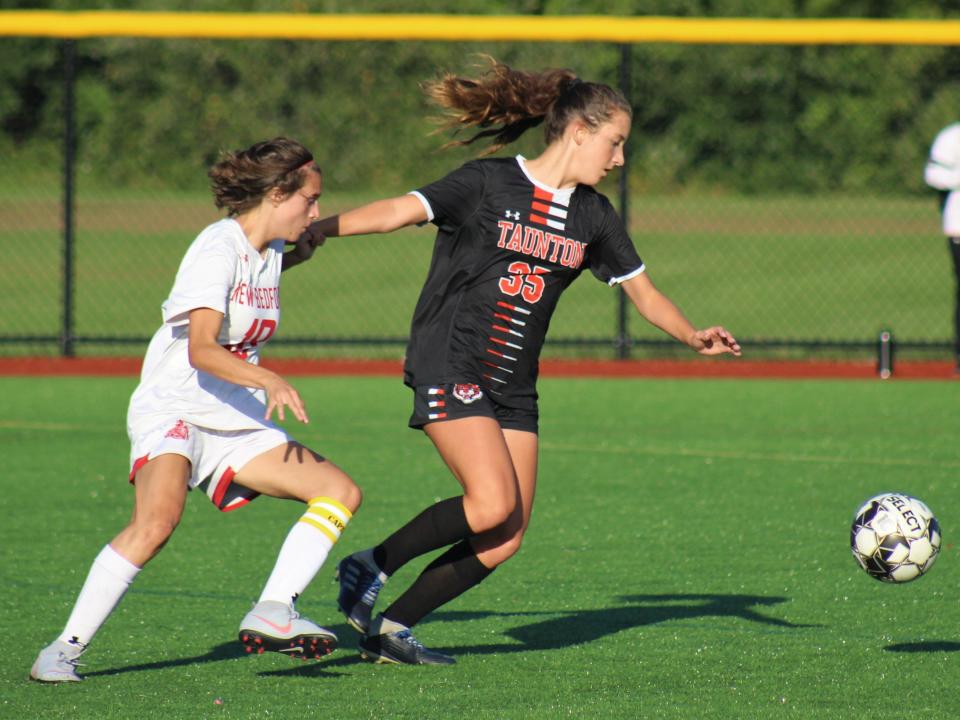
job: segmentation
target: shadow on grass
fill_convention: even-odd
[[[630,595],[618,599],[626,605],[618,607],[605,607],[601,609],[536,613],[541,614],[556,614],[561,616],[507,630],[504,634],[519,642],[515,644],[498,644],[437,648],[446,652],[457,653],[490,654],[512,652],[555,650],[591,642],[620,631],[669,621],[713,617],[737,618],[764,625],[790,629],[817,627],[817,625],[798,624],[761,614],[756,608],[786,602],[788,598],[745,595],[678,594]],[[448,613],[436,613],[434,620],[448,620]]]
[[[258,657],[247,652],[239,641],[231,641],[216,646],[203,655],[164,660],[121,667],[81,673],[84,677],[114,676],[132,672],[144,672],[178,667],[199,665],[207,663],[249,658],[251,663],[255,663]],[[260,675],[305,675],[316,677],[326,675],[337,676],[324,671],[335,665],[347,665],[359,662],[359,656],[351,658],[338,658],[338,662],[330,662],[326,660],[296,662],[296,666],[289,670],[264,672]],[[355,633],[345,624],[331,627],[341,640],[346,635]],[[346,647],[348,652],[354,648]]]
[[[900,643],[891,645],[884,648],[884,650],[890,652],[913,653],[954,652],[960,652],[960,642],[946,641],[919,641],[921,642]]]
[[[80,672],[84,677],[113,676],[131,672],[139,672],[202,664],[210,662],[216,662],[244,657],[246,653],[238,641],[217,645],[204,655],[145,663],[90,672]]]
[[[617,606],[567,611],[475,612],[440,611],[430,616],[431,622],[458,622],[493,618],[541,618],[545,616],[559,616],[514,627],[504,632],[515,643],[437,647],[436,649],[454,654],[492,654],[556,650],[591,642],[627,629],[671,621],[713,617],[737,618],[762,625],[788,629],[800,629],[820,626],[794,623],[762,614],[758,609],[786,602],[788,598],[747,595],[680,594],[632,595],[616,598],[623,605]],[[357,635],[344,624],[333,629],[341,639],[340,651],[329,660],[297,663],[295,667],[260,672],[261,676],[337,677],[330,670],[359,664],[361,660],[356,652]],[[167,660],[87,673],[87,677],[106,676],[237,659],[248,656],[238,642],[220,644],[202,656]],[[960,643],[910,643],[886,649],[910,652],[944,650],[960,650]]]

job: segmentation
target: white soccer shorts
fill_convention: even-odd
[[[196,426],[179,419],[171,419],[134,438],[132,444],[130,482],[134,483],[137,472],[150,460],[164,454],[177,454],[186,457],[191,462],[191,476],[188,482],[190,490],[200,487],[220,510],[227,511],[241,507],[255,498],[259,494],[233,482],[234,475],[252,459],[276,447],[290,442],[290,438],[283,430],[273,427],[249,430],[229,431],[217,431]]]

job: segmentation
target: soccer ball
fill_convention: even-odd
[[[941,536],[938,522],[929,508],[920,499],[899,493],[886,493],[869,498],[856,512],[851,529],[850,541],[852,553],[861,567],[874,578],[886,582],[901,583],[913,580],[929,570],[937,558],[941,544]]]

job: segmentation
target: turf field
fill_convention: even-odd
[[[35,653],[60,631],[94,554],[126,521],[130,510],[124,413],[133,378],[0,378],[4,518],[0,525],[0,572],[6,647],[0,658],[0,718],[230,718],[279,717],[382,718],[851,718],[860,716],[954,718],[960,716],[955,667],[960,658],[960,605],[957,601],[960,462],[958,454],[960,383],[891,381],[543,380],[541,483],[531,531],[520,556],[418,627],[421,640],[459,658],[454,668],[375,666],[358,661],[354,634],[336,615],[332,564],[344,554],[373,543],[428,502],[454,494],[454,484],[424,437],[405,428],[409,394],[395,379],[296,378],[308,401],[313,422],[294,433],[350,471],[366,491],[366,503],[301,603],[302,612],[339,632],[343,647],[325,661],[302,663],[278,656],[247,657],[235,640],[237,624],[260,590],[282,539],[299,512],[293,504],[264,498],[237,512],[220,515],[200,494],[191,497],[181,526],[166,549],[140,576],[85,658],[86,683],[50,687],[26,681]],[[881,585],[856,567],[848,549],[848,523],[862,499],[891,488],[924,498],[940,518],[945,540],[941,556],[929,575],[904,586]],[[389,600],[427,559],[403,570],[384,592]]]

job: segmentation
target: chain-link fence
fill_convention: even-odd
[[[221,151],[282,133],[311,146],[325,172],[321,214],[413,189],[458,166],[472,151],[438,149],[448,138],[430,134],[427,106],[416,84],[442,70],[469,72],[474,52],[489,53],[520,68],[573,67],[584,77],[623,87],[636,111],[627,168],[601,188],[622,209],[652,278],[698,325],[725,323],[757,354],[869,353],[880,329],[891,329],[903,351],[946,357],[953,342],[953,270],[940,226],[937,196],[922,186],[923,163],[936,130],[960,116],[960,56],[954,47],[640,45],[544,43],[359,42],[0,38],[7,83],[0,95],[0,237],[0,355],[139,354],[160,320],[159,310],[185,249],[202,227],[218,217],[205,186],[205,170]],[[306,265],[284,275],[283,326],[270,352],[310,356],[400,357],[418,292],[427,270],[433,237],[429,227],[378,237],[333,239]],[[672,353],[675,346],[625,308],[619,293],[584,275],[563,297],[551,328],[545,354],[609,357]],[[509,151],[533,156],[541,145],[535,130]]]

